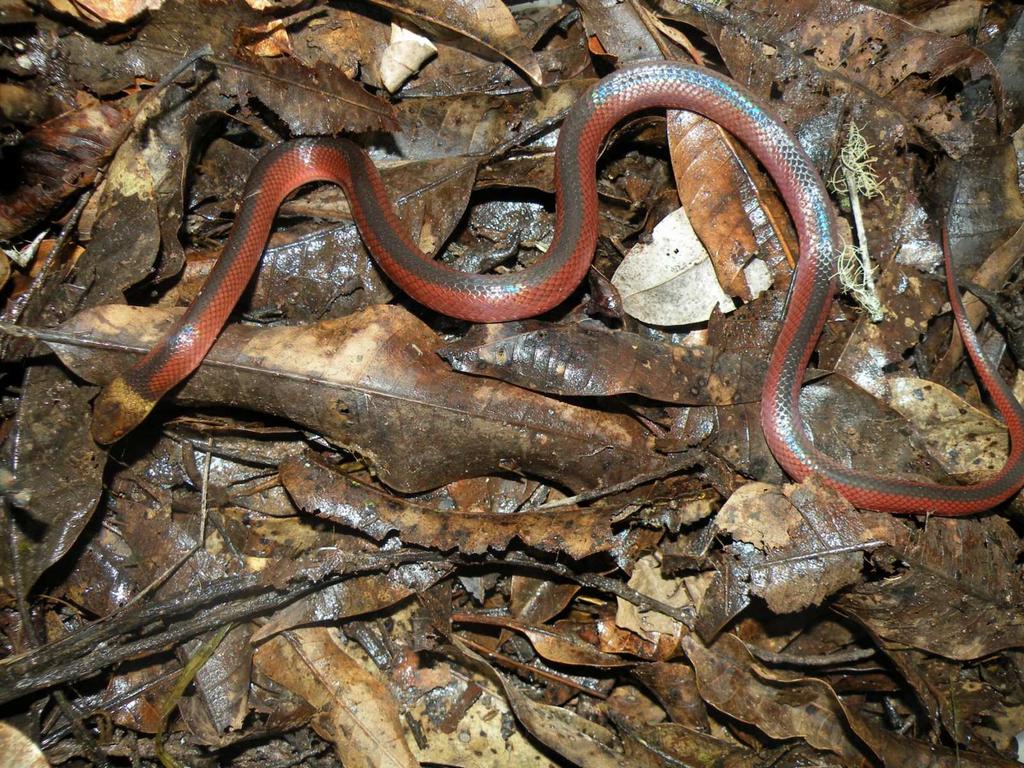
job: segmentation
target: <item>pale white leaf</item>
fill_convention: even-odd
[[[391,38],[382,56],[379,68],[383,85],[391,93],[395,93],[409,79],[418,73],[423,64],[435,55],[437,50],[432,41],[420,34],[393,22],[391,28]]]
[[[656,325],[681,325],[707,321],[716,305],[725,313],[735,308],[732,301],[722,290],[707,252],[697,237],[684,210],[680,208],[667,216],[653,228],[651,243],[637,244],[625,257],[611,281],[620,291],[626,313],[644,322]]]

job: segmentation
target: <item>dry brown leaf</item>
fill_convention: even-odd
[[[0,768],[47,768],[50,764],[40,749],[33,741],[12,725],[6,722],[0,722]]]
[[[113,143],[124,127],[125,115],[121,110],[104,102],[63,114],[33,129],[13,152],[9,168],[16,168],[17,177],[8,179],[5,185],[18,181],[16,190],[0,196],[0,240],[7,240],[39,223],[56,206],[73,193],[89,187],[114,148]]]
[[[934,382],[913,377],[900,377],[890,380],[889,405],[908,419],[927,444],[931,453],[951,475],[967,483],[974,483],[992,476],[1004,465],[1008,449],[1008,434],[1004,423],[975,407],[951,391]]]
[[[784,500],[781,489],[769,483],[747,483],[732,493],[716,514],[715,523],[721,530],[730,534],[736,539],[750,544],[762,551],[781,548],[791,542],[791,534],[802,523],[802,517],[793,505]]]
[[[718,280],[717,291],[749,302],[772,286],[773,279],[780,280],[789,272],[798,248],[790,220],[776,192],[749,152],[717,124],[692,112],[671,112],[668,121],[668,134],[674,175],[681,202],[709,256]]]
[[[866,527],[860,513],[834,491],[813,479],[799,485],[787,485],[782,490],[756,483],[729,498],[715,522],[734,539],[718,559],[718,567],[700,605],[696,626],[702,637],[709,640],[749,604],[751,595],[761,596],[775,614],[795,612],[820,603],[840,589],[860,581],[864,552],[879,546],[882,542],[872,537],[875,530]]]
[[[682,645],[695,670],[699,687],[706,701],[721,712],[756,727],[774,739],[803,738],[814,747],[838,754],[849,766],[868,766],[872,761],[848,734],[843,710],[830,687],[821,681],[809,679],[786,686],[771,685],[758,678],[758,667],[741,641],[728,633],[718,638],[714,645],[706,647],[693,635],[683,636]]]
[[[645,595],[677,608],[693,605],[707,585],[709,575],[701,574],[685,577],[668,577],[663,573],[662,564],[655,555],[646,555],[637,561],[628,583],[631,588]],[[657,643],[661,641],[661,637],[678,638],[683,630],[682,625],[671,617],[653,610],[648,611],[640,610],[636,605],[621,598],[617,598],[616,624],[636,633],[651,642]]]
[[[548,661],[563,664],[582,666],[593,666],[599,668],[610,668],[633,665],[632,661],[616,655],[604,653],[572,634],[555,631],[546,627],[531,625],[505,617],[492,617],[467,613],[457,613],[452,615],[452,622],[501,627],[517,632],[525,636],[539,655]]]
[[[263,673],[304,699],[321,713],[321,718],[314,718],[314,725],[323,736],[333,742],[339,758],[347,768],[418,768],[419,764],[409,749],[397,704],[385,684],[345,652],[337,631],[321,628],[294,629],[259,646],[253,661]]]
[[[786,485],[781,493],[758,494],[756,504],[743,504],[742,500],[729,508],[743,513],[727,515],[728,527],[721,528],[737,542],[734,549],[748,574],[751,592],[765,599],[774,613],[795,612],[820,603],[837,591],[860,580],[864,551],[878,545],[865,530],[858,512],[839,495],[819,482],[812,480],[799,485]],[[784,521],[785,541],[778,540],[779,522]]]
[[[146,11],[154,11],[161,7],[163,0],[46,0],[55,10],[79,19],[93,26],[101,26],[107,24],[123,24],[130,21]]]
[[[407,653],[391,671],[396,683],[401,689],[405,705],[404,721],[423,736],[412,747],[414,755],[423,763],[461,768],[504,768],[509,765],[524,768],[557,768],[563,764],[524,730],[514,725],[514,714],[491,670],[478,672],[434,654],[426,664],[423,656]]]
[[[425,738],[424,743],[413,745],[413,753],[422,763],[463,768],[561,768],[565,763],[555,759],[545,747],[519,728],[509,727],[515,721],[512,709],[503,696],[485,688],[467,709],[459,712],[460,717],[454,730],[444,722],[437,723],[436,700],[423,696],[411,705],[410,712]]]

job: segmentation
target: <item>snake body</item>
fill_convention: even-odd
[[[618,122],[636,111],[654,108],[693,110],[720,124],[751,150],[773,179],[796,225],[801,255],[791,286],[789,303],[763,386],[761,421],[770,450],[788,474],[798,481],[816,474],[859,507],[883,511],[957,516],[987,510],[1008,498],[1024,484],[1024,412],[1004,382],[986,363],[955,286],[945,238],[946,271],[951,302],[967,349],[989,393],[1006,421],[1013,448],[1000,473],[973,486],[946,486],[851,470],[816,450],[802,422],[797,402],[803,375],[827,317],[833,296],[837,246],[832,210],[821,178],[794,137],[759,101],[731,79],[702,68],[674,62],[626,67],[599,81],[570,111],[561,128],[556,153],[556,220],[553,241],[544,259],[528,269],[499,276],[461,273],[424,256],[398,219],[376,167],[360,146],[341,138],[304,138],[281,144],[259,162],[247,183],[238,218],[224,250],[202,290],[178,323],[147,355],[105,387],[95,403],[93,433],[99,443],[112,443],[138,424],[166,392],[191,373],[205,357],[256,268],[280,203],[293,189],[314,181],[330,181],[343,187],[361,235],[370,253],[391,280],[417,302],[450,316],[478,322],[508,321],[537,315],[559,304],[573,292],[590,266],[598,233],[598,202],[595,168],[604,138]]]

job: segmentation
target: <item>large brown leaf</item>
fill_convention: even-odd
[[[178,402],[234,405],[289,418],[362,455],[388,485],[405,492],[426,490],[460,478],[520,470],[579,488],[618,482],[662,465],[665,460],[650,452],[645,430],[627,416],[590,411],[498,382],[454,374],[435,353],[441,341],[426,325],[398,306],[377,306],[353,316],[306,327],[257,328],[236,326],[227,329],[195,375],[175,394]],[[110,306],[82,313],[63,327],[63,332],[90,339],[90,345],[54,344],[64,363],[87,380],[103,383],[130,361],[125,352],[150,348],[176,315],[163,310]]]
[[[31,592],[38,578],[71,550],[91,519],[102,492],[103,454],[91,439],[85,426],[92,389],[79,387],[63,370],[48,363],[30,367],[25,376],[22,397],[11,435],[5,446],[13,477],[9,482],[12,491],[19,491],[14,508],[7,513],[6,540],[0,553],[0,579],[12,593],[25,595]]]
[[[261,672],[304,699],[320,713],[313,724],[323,736],[333,742],[339,759],[352,768],[413,768],[419,765],[409,749],[396,702],[383,682],[346,652],[336,632],[321,627],[294,630],[265,642],[257,651],[253,661]]]
[[[872,632],[890,642],[904,644],[953,659],[972,660],[1024,644],[1024,618],[1019,607],[1024,603],[1024,585],[1015,566],[1020,556],[1020,539],[1007,522],[997,517],[980,520],[930,520],[927,528],[918,534],[916,544],[903,554],[908,566],[903,572],[882,581],[859,585],[839,601],[841,609],[869,627]]]

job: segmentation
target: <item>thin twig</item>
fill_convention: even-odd
[[[122,129],[118,141],[114,142],[114,146],[121,144],[130,132],[135,129],[140,118],[144,116],[147,108],[155,97],[168,86],[187,69],[202,59],[209,58],[213,55],[212,47],[208,44],[182,58],[177,65],[168,72],[151,88],[144,94],[138,104],[132,117]]]
[[[530,508],[524,509],[523,512],[536,512],[580,504],[632,489],[644,484],[665,478],[683,470],[691,468],[700,462],[704,455],[702,451],[692,451],[685,453],[679,458],[652,472],[639,475],[617,484],[584,492],[573,496],[555,500]]]
[[[601,691],[586,686],[568,677],[543,668],[524,663],[490,648],[464,635],[460,640],[479,654],[509,668],[528,675],[532,675],[559,685],[602,699],[607,698],[607,694]]]
[[[695,618],[693,608],[689,606],[678,608],[643,594],[627,586],[620,581],[596,574],[578,573],[559,563],[544,563],[523,555],[513,553],[506,558],[489,557],[483,562],[496,565],[509,564],[555,574],[571,582],[603,592],[612,594],[644,611],[655,611],[670,617],[689,628],[693,628]]]
[[[206,526],[208,514],[208,495],[209,479],[212,460],[212,436],[207,440],[207,446],[203,454],[205,460],[202,478],[200,502],[201,512],[200,529],[198,538],[199,546],[205,545],[206,531]]]
[[[408,563],[448,562],[442,555],[416,550],[402,550],[397,552],[336,554],[332,560],[333,571],[326,576],[301,574],[299,580],[286,588],[276,588],[266,584],[260,573],[221,579],[200,594],[193,592],[183,593],[161,602],[145,604],[136,612],[126,615],[121,612],[84,628],[65,638],[19,655],[0,660],[0,704],[60,684],[84,679],[122,661],[172,646],[227,623],[241,622],[263,613],[281,608],[308,594],[338,583],[351,576],[387,570]],[[126,636],[137,631],[143,636],[128,642]],[[184,613],[191,617],[174,621]]]
[[[121,611],[125,611],[135,604],[139,602],[161,586],[188,560],[199,550],[200,546],[198,543],[194,545],[177,560],[166,568],[162,573],[157,575],[153,580],[133,596],[121,607]]]

